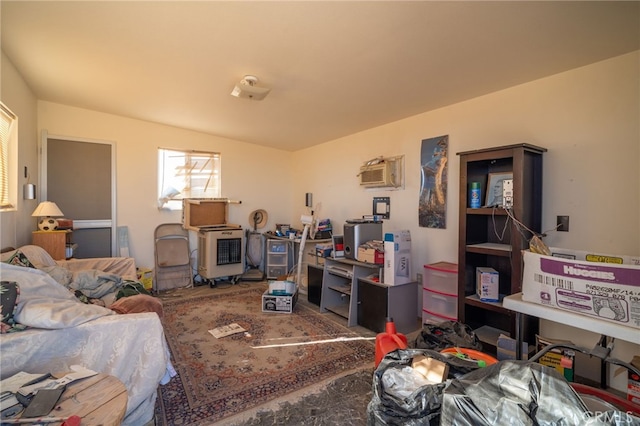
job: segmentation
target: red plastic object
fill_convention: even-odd
[[[395,325],[392,318],[387,318],[385,329],[385,332],[379,333],[376,337],[376,342],[375,365],[377,367],[386,354],[398,349],[407,349],[407,339],[405,335],[400,333],[397,333]]]
[[[71,416],[60,426],[80,426],[81,424],[81,419],[79,416],[75,415]]]
[[[603,389],[598,389],[590,386],[577,383],[571,383],[571,385],[577,393],[582,394],[595,396],[616,407],[621,411],[626,412],[631,412],[636,416],[640,416],[640,406],[622,398]]]

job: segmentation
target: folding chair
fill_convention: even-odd
[[[192,273],[190,260],[189,237],[188,231],[184,229],[181,223],[170,223],[157,226],[154,232],[155,261],[153,290],[156,292],[178,288],[183,288],[192,286]]]

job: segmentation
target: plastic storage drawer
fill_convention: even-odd
[[[268,241],[268,245],[267,250],[269,253],[286,253],[287,251],[287,246],[288,242],[286,241],[269,239]]]
[[[282,265],[287,266],[287,254],[281,254],[269,253],[268,256],[268,263],[269,265],[278,266]]]
[[[448,319],[457,320],[457,295],[448,295],[423,289],[423,310],[430,314],[434,314]]]
[[[422,313],[422,320],[423,324],[428,324],[426,323],[434,324],[438,324],[447,321],[453,321],[454,319],[442,317],[438,315],[432,314],[428,312],[423,310]]]
[[[274,279],[280,276],[286,275],[288,271],[286,266],[268,266],[267,275],[270,278],[274,278]]]
[[[424,266],[423,284],[423,288],[429,290],[449,295],[458,295],[458,264],[447,262],[439,262]]]

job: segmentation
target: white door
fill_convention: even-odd
[[[114,256],[116,252],[115,193],[115,144],[111,142],[79,139],[49,135],[45,130],[42,137],[41,192],[41,201],[47,200],[55,202],[63,213],[65,218],[73,220],[74,230],[71,238],[77,246],[74,256],[78,258],[101,257]]]

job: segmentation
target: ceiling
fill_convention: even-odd
[[[1,1],[1,48],[39,99],[174,126],[289,151],[298,150],[434,109],[640,49],[640,2],[590,1],[583,2],[463,1],[279,1],[140,1]],[[271,88],[271,93],[262,101],[235,98],[229,94],[246,73],[259,77],[258,85]]]

